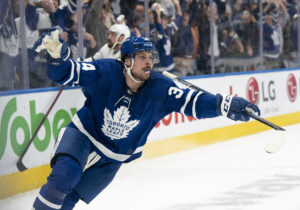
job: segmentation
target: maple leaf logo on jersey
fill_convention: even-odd
[[[105,135],[111,138],[112,140],[126,138],[131,130],[139,124],[139,120],[134,120],[128,121],[131,115],[130,114],[127,107],[123,106],[120,106],[115,112],[114,110],[114,114],[113,118],[110,112],[106,107],[104,110],[104,124],[103,124],[101,129]]]

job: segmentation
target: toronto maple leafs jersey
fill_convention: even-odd
[[[155,34],[156,37],[151,40],[154,41],[156,49],[157,49],[159,57],[159,63],[155,65],[155,70],[161,72],[166,71],[170,71],[174,70],[175,65],[173,59],[173,55],[171,49],[171,41],[169,37],[164,32],[162,28],[162,25],[158,23],[156,23],[156,29],[152,30],[155,32],[157,32],[158,33],[153,33],[151,34]]]
[[[69,86],[80,86],[86,98],[84,105],[77,113],[68,126],[74,127],[87,136],[92,143],[96,151],[100,156],[116,162],[128,162],[141,156],[144,145],[151,130],[163,117],[174,111],[179,112],[198,119],[202,118],[215,117],[220,115],[219,110],[220,99],[218,97],[187,89],[180,88],[171,80],[158,72],[152,71],[150,77],[136,93],[132,93],[129,89],[125,81],[122,62],[112,59],[103,59],[92,62],[76,62],[71,59],[59,66],[56,66],[48,64],[47,72],[49,77],[53,80],[61,84]]]
[[[277,30],[276,31],[274,25],[273,27],[265,23],[263,24],[264,36],[263,44],[264,56],[266,57],[276,59],[279,57],[280,51],[280,40],[278,31]]]

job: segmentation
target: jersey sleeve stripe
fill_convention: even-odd
[[[73,79],[74,75],[74,63],[70,58],[71,66],[71,75],[70,75],[68,80],[63,83],[63,85],[66,85]]]
[[[199,91],[197,95],[194,97],[192,109],[192,114],[194,118],[197,118],[196,111],[196,103],[198,99],[198,96],[203,93]]]
[[[74,81],[73,85],[74,83],[74,85],[78,85],[80,76],[80,68],[81,70],[80,65],[77,61],[76,63],[75,61],[76,65],[77,79],[78,80]]]
[[[189,90],[189,94],[188,92],[184,105],[181,107],[180,112],[183,114],[185,114],[185,110],[187,105],[190,101],[192,95],[194,91],[193,90]]]

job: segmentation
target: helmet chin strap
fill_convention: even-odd
[[[122,42],[119,42],[119,38],[120,38],[122,34],[118,34],[116,38],[115,42],[111,48],[114,49],[117,45],[118,44],[122,44]]]
[[[124,64],[126,71],[127,75],[135,82],[137,83],[141,83],[144,81],[134,78],[131,72],[134,62],[134,60],[135,59],[131,58],[131,63],[130,67],[128,67]]]

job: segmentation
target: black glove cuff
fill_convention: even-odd
[[[66,61],[64,61],[61,59],[55,59],[50,56],[48,56],[47,61],[48,64],[52,65],[56,65],[56,66],[60,65],[65,62]]]

